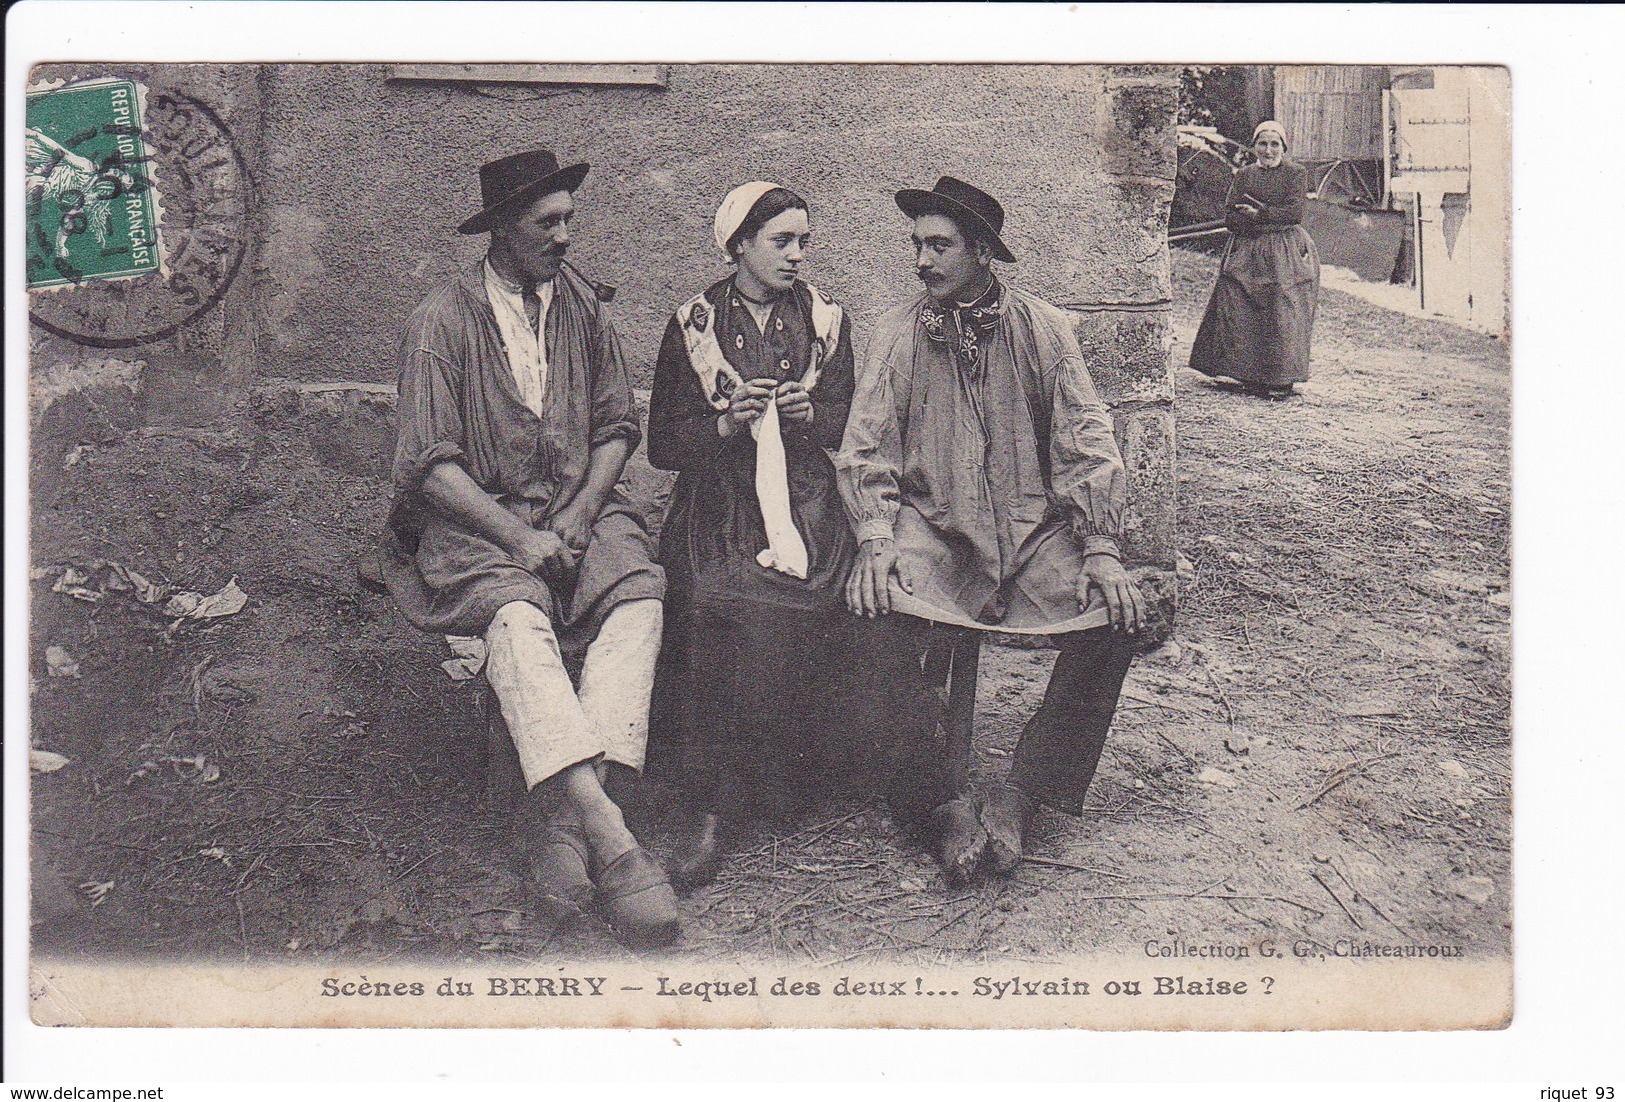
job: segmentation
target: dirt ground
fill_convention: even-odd
[[[1095,951],[1137,951],[1148,938],[1243,944],[1300,937],[1464,945],[1470,955],[1510,950],[1509,359],[1502,342],[1323,291],[1311,380],[1293,401],[1264,402],[1177,371],[1182,602],[1174,641],[1137,661],[1083,818],[1042,817],[1031,860],[1010,880],[951,892],[875,801],[845,788],[816,799],[794,819],[750,833],[715,885],[684,901],[684,937],[670,956],[695,963],[739,958],[1042,961]],[[579,945],[540,924],[507,864],[503,818],[485,798],[481,726],[472,690],[440,672],[446,652],[355,583],[354,558],[383,518],[383,481],[341,441],[266,412],[228,430],[143,430],[34,449],[31,648],[33,745],[70,761],[32,780],[35,951],[263,961],[614,957],[625,953],[601,930]],[[1042,688],[1054,652],[985,647],[974,772],[978,784],[1002,771]],[[235,577],[249,601],[237,615],[180,626],[122,591],[91,603],[51,590],[69,565],[96,577],[95,562],[117,562],[157,582],[211,594]],[[1176,250],[1177,364],[1182,365],[1217,268],[1211,257]],[[673,847],[674,789],[655,778],[625,796],[635,828],[663,856]],[[78,668],[46,669],[50,645]]]

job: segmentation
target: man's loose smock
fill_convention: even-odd
[[[394,501],[381,545],[386,583],[405,616],[425,631],[462,635],[482,634],[499,608],[512,601],[530,601],[547,613],[567,654],[585,647],[616,603],[663,596],[663,573],[651,562],[648,536],[636,508],[616,490],[600,511],[573,584],[557,590],[514,560],[502,547],[434,510],[420,491],[427,472],[440,461],[455,461],[502,506],[538,529],[570,503],[585,485],[592,448],[621,437],[635,445],[641,436],[629,378],[614,327],[592,292],[568,272],[560,272],[544,325],[548,364],[544,417],[526,408],[509,365],[497,321],[484,286],[483,260],[424,300],[407,324],[400,349],[399,438],[393,467]]]
[[[895,537],[901,562],[913,574],[915,600],[904,607],[928,618],[1012,631],[1073,630],[1080,626],[1076,589],[1085,553],[1118,551],[1127,494],[1126,477],[1109,417],[1094,388],[1065,313],[1029,293],[1005,287],[992,337],[982,340],[978,369],[967,369],[951,341],[930,340],[920,317],[930,301],[924,293],[881,317],[860,375],[838,465],[842,493],[859,541]]]

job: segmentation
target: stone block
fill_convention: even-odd
[[[1081,312],[1074,315],[1074,330],[1097,391],[1108,407],[1131,402],[1172,402],[1173,382],[1171,371],[1171,353],[1173,338],[1169,310],[1105,310]]]
[[[1138,83],[1150,81],[1166,83],[1177,90],[1179,78],[1180,67],[1166,64],[1150,63],[1114,64],[1107,69],[1106,83],[1108,88],[1113,88],[1125,83]]]
[[[1176,573],[1157,567],[1131,567],[1130,573],[1145,600],[1148,613],[1148,623],[1145,631],[1137,641],[1139,653],[1143,654],[1156,649],[1173,637],[1178,607],[1178,587]]]
[[[1131,177],[1107,176],[1099,183],[1093,207],[1088,213],[1087,232],[1080,234],[1061,264],[1059,277],[1065,290],[1055,295],[1060,304],[1121,303],[1152,305],[1168,302],[1173,295],[1166,241],[1167,221],[1174,194],[1174,182]]]
[[[109,401],[120,407],[129,404],[141,393],[147,363],[144,359],[124,360],[113,357],[86,356],[84,349],[53,338],[47,338],[31,348],[28,390],[30,420],[37,430],[41,421],[59,401],[78,395],[92,406]]]
[[[1178,92],[1177,84],[1169,79],[1151,77],[1140,79],[1116,81],[1109,84],[1105,107],[1108,117],[1100,130],[1107,171],[1120,175],[1173,180],[1176,168],[1175,118]]]
[[[248,416],[264,427],[289,429],[308,440],[313,453],[323,466],[363,478],[387,478],[394,455],[397,431],[395,390],[389,385],[357,383],[303,384],[283,379],[268,380],[253,391],[248,399]]]
[[[36,494],[43,495],[54,489],[61,471],[82,446],[108,446],[116,444],[142,421],[139,402],[134,392],[124,386],[97,384],[62,396],[41,414],[31,434],[29,453],[32,466],[32,486]]]
[[[29,391],[31,486],[37,500],[56,488],[65,465],[81,446],[114,445],[128,432],[144,423],[141,397],[145,360],[127,361],[112,358],[84,358],[53,363],[44,369],[30,372]]]
[[[1120,232],[1148,257],[1155,257],[1154,251],[1144,249],[1147,244],[1159,247],[1165,244],[1169,214],[1176,186],[1174,181],[1120,176],[1110,178],[1108,192],[1111,216],[1121,225]]]
[[[1175,516],[1176,503],[1175,428],[1172,409],[1161,404],[1144,407],[1127,407],[1114,411],[1116,433],[1129,481],[1130,502],[1125,518],[1125,556],[1134,562],[1172,569],[1176,559]]]

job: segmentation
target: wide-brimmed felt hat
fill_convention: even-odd
[[[941,176],[932,190],[906,189],[896,192],[896,202],[900,209],[912,219],[927,214],[946,214],[969,220],[979,229],[990,245],[994,258],[1009,263],[1015,262],[1015,257],[1000,237],[1004,219],[1003,207],[989,194],[965,182],[949,176]]]
[[[485,232],[498,215],[557,191],[575,192],[589,170],[589,164],[581,163],[562,168],[552,151],[540,149],[514,154],[485,164],[479,171],[483,209],[460,225],[457,230],[464,235]]]

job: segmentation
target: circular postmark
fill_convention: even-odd
[[[29,240],[30,287],[37,277],[56,284],[31,293],[30,320],[44,330],[80,344],[100,348],[129,348],[171,337],[219,306],[247,256],[252,177],[223,120],[211,106],[177,89],[153,89],[142,98],[140,121],[63,128],[51,141],[47,170],[59,162],[84,165],[88,179],[57,188],[46,205],[31,177]],[[95,275],[69,260],[69,246],[107,243],[107,216],[98,227],[94,218],[106,208],[145,200],[156,238],[135,243],[155,250],[156,263],[138,274]],[[136,156],[91,152],[106,148],[109,136],[139,138]],[[49,90],[48,95],[75,92],[93,82],[80,82]],[[101,248],[84,255],[106,255],[111,249]]]

